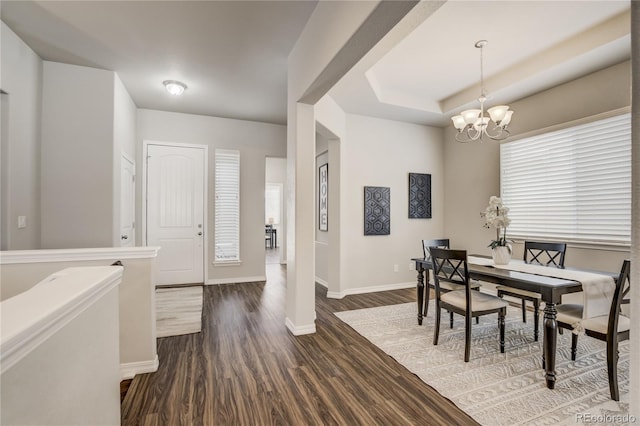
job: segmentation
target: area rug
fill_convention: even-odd
[[[597,418],[599,424],[625,424],[628,416],[629,341],[619,344],[620,357],[618,373],[621,402],[611,401],[608,385],[605,343],[582,335],[578,341],[578,353],[576,362],[570,360],[570,332],[558,336],[556,363],[557,382],[554,391],[546,388],[542,366],[542,337],[538,343],[533,341],[533,314],[526,323],[522,322],[520,309],[510,307],[507,315],[505,339],[505,353],[501,354],[499,349],[497,315],[482,316],[479,324],[473,324],[470,362],[464,363],[464,318],[455,314],[454,328],[450,330],[447,312],[443,312],[438,346],[432,344],[434,321],[434,306],[431,300],[428,318],[424,319],[422,326],[417,325],[417,312],[415,303],[411,303],[335,313],[335,315],[448,399],[482,425],[536,425],[583,424]]]
[[[160,288],[156,289],[156,334],[158,338],[163,337],[174,336],[200,332],[202,324],[203,286],[190,286],[188,287]]]

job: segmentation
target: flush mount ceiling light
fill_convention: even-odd
[[[168,92],[172,95],[181,95],[187,87],[186,84],[183,83],[179,81],[173,80],[164,80],[163,84]]]
[[[506,128],[510,121],[514,110],[509,110],[509,106],[503,105],[495,106],[486,110],[490,117],[485,117],[484,112],[484,103],[487,99],[484,86],[483,65],[483,48],[489,43],[485,40],[480,40],[474,46],[480,49],[480,73],[481,93],[478,99],[480,105],[480,109],[471,109],[462,111],[460,115],[453,116],[452,119],[454,126],[458,131],[455,138],[459,142],[483,141],[485,137],[494,140],[505,140],[510,134]]]

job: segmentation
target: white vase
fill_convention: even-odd
[[[507,245],[508,246],[498,246],[492,249],[492,256],[493,260],[496,265],[505,265],[509,263],[511,259],[512,252],[511,247]]]

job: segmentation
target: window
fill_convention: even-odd
[[[239,208],[240,182],[240,156],[239,151],[233,150],[216,149],[215,154],[215,262],[239,262],[239,227],[240,223]]]
[[[265,191],[265,224],[269,224],[276,225],[280,224],[281,218],[281,204],[282,200],[281,195],[282,189],[282,185],[280,184],[267,183]]]
[[[509,236],[516,238],[541,239],[609,245],[630,245],[631,235],[631,131],[630,114],[627,113],[500,145],[501,177],[501,189],[503,201],[510,209],[511,224],[509,228]]]

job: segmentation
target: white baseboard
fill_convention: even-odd
[[[303,326],[298,327],[294,325],[292,321],[288,318],[286,318],[285,323],[286,326],[293,335],[297,336],[309,334],[314,334],[316,331],[315,323]]]
[[[415,281],[410,281],[412,282],[398,283],[379,286],[374,286],[355,288],[347,289],[343,291],[338,292],[327,291],[327,298],[340,299],[344,298],[345,296],[352,295],[369,293],[385,291],[396,290],[400,289],[413,288],[417,285]]]
[[[156,372],[158,368],[159,364],[158,356],[156,355],[154,359],[149,361],[144,361],[128,363],[120,364],[120,376],[121,380],[125,380],[133,378],[135,375],[140,374]]]
[[[315,282],[326,288],[328,288],[328,282],[316,276],[315,278]]]
[[[208,279],[206,284],[209,285],[228,284],[232,284],[252,282],[265,282],[267,277],[263,275],[264,276],[240,277],[223,278],[215,279]]]

